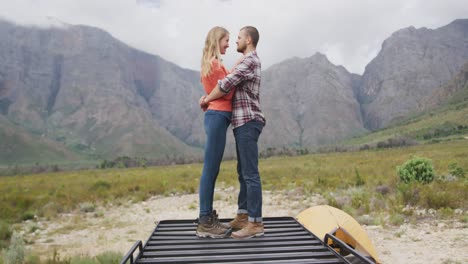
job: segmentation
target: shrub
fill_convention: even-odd
[[[452,208],[444,207],[442,208],[440,208],[438,212],[440,216],[442,216],[444,218],[448,219],[452,218],[454,214],[454,210]]]
[[[364,191],[355,191],[351,196],[351,204],[353,208],[358,209],[364,210],[365,213],[369,213],[370,209],[370,200],[369,193]]]
[[[97,264],[97,263],[92,257],[84,256],[80,256],[78,257],[74,257],[70,260],[70,264]]]
[[[98,168],[104,169],[109,168],[127,168],[140,167],[144,167],[146,168],[148,164],[151,164],[151,162],[144,158],[133,158],[126,156],[120,156],[122,157],[118,157],[112,161],[106,160],[101,161],[100,165],[98,165]]]
[[[391,215],[389,220],[392,225],[397,226],[402,225],[404,222],[405,221],[405,217],[403,215],[399,214],[394,214],[392,215]]]
[[[396,138],[390,138],[385,141],[381,141],[376,144],[377,148],[390,148],[408,146],[417,145],[417,141],[414,140],[410,138],[402,137],[398,137]]]
[[[37,224],[33,224],[29,226],[29,233],[33,233],[38,230],[40,229],[38,225]]]
[[[8,223],[5,222],[0,220],[0,248],[5,247],[8,243],[9,239],[10,240],[12,233],[11,229]]]
[[[98,180],[98,181],[94,183],[90,189],[90,191],[108,190],[111,188],[111,183],[108,182],[103,180]]]
[[[397,184],[398,197],[402,204],[405,205],[417,206],[421,208],[430,208],[435,209],[448,208],[453,209],[466,207],[466,201],[468,198],[468,192],[466,192],[466,185],[455,182],[434,182],[430,184],[425,184],[417,182],[411,182],[407,184],[403,183]]]
[[[52,258],[48,259],[46,263],[49,264],[102,264],[119,263],[123,256],[119,253],[115,252],[107,251],[96,256],[97,257],[85,256],[77,256],[69,258],[61,259],[59,255],[55,249]]]
[[[27,221],[25,220],[30,220],[34,219],[35,216],[33,212],[29,211],[25,211],[27,212],[23,213],[22,220]]]
[[[96,208],[96,206],[92,203],[88,202],[84,202],[79,205],[80,209],[80,211],[85,213],[94,212]]]
[[[54,248],[52,255],[52,258],[48,258],[46,262],[44,263],[49,264],[69,264],[71,263],[71,259],[69,258],[61,259],[59,254],[57,250],[57,248]]]
[[[424,202],[426,207],[431,208],[437,209],[442,208],[449,208],[456,207],[456,203],[454,201],[458,200],[456,194],[451,191],[448,191],[439,189],[435,190],[433,188],[427,189],[422,192],[422,202]]]
[[[420,202],[420,197],[421,187],[419,186],[415,183],[412,183],[408,184],[400,184],[397,186],[398,192],[400,195],[403,204],[416,205]]]
[[[458,178],[464,178],[465,176],[465,172],[462,167],[458,167],[457,163],[453,163],[449,165],[449,170],[450,174],[457,177]]]
[[[116,252],[112,252],[108,251],[96,256],[96,258],[100,264],[115,263],[119,263],[123,256],[120,253]]]
[[[328,193],[326,193],[324,194],[326,201],[327,199],[327,204],[333,207],[335,207],[339,209],[342,209],[342,205],[337,203],[337,202],[336,198],[332,195]]]
[[[4,250],[2,256],[3,254],[3,262],[6,264],[21,264],[24,262],[25,256],[25,244],[21,235],[16,232],[13,232],[11,239],[10,245],[7,250]]]
[[[355,169],[355,185],[357,186],[361,186],[365,184],[365,181],[358,171],[356,167]]]
[[[29,255],[26,257],[25,264],[39,264],[41,263],[40,260],[39,256],[35,255]]]
[[[423,158],[416,157],[409,160],[404,163],[403,166],[397,166],[397,172],[401,181],[408,183],[413,181],[417,181],[423,183],[429,183],[434,180],[435,174],[431,160]]]

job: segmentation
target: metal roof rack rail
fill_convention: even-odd
[[[350,264],[351,262],[327,245],[328,239],[342,249],[340,253],[349,253],[358,259],[357,263],[374,264],[372,262],[332,235],[326,236],[325,243],[302,225],[294,217],[267,217],[263,219],[265,230],[265,236],[241,240],[229,238],[215,239],[198,238],[195,234],[197,224],[195,220],[165,220],[158,223],[143,247],[141,241],[136,242],[122,260],[120,264],[137,264],[150,263],[154,264],[167,263],[192,263],[234,263],[238,264],[257,263],[292,263],[339,264],[343,263]],[[221,219],[223,223],[232,219]]]

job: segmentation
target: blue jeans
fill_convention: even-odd
[[[240,184],[240,191],[238,197],[238,214],[243,213],[247,213],[249,222],[262,222],[262,190],[260,177],[258,169],[258,140],[263,128],[264,124],[258,121],[251,121],[239,127],[238,127],[233,130],[236,142],[237,164],[238,179]]]
[[[200,217],[204,216],[211,215],[213,210],[213,204],[215,183],[220,169],[220,165],[223,157],[226,141],[226,133],[230,124],[231,116],[231,112],[211,110],[206,110],[204,118],[204,125],[206,136],[204,159],[204,164],[199,187]]]

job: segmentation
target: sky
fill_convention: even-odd
[[[333,64],[343,66],[352,73],[362,74],[366,66],[378,53],[384,40],[397,30],[411,26],[418,28],[424,27],[434,29],[448,24],[457,18],[468,18],[468,1],[464,0],[13,0],[0,0],[0,17],[22,25],[37,25],[44,26],[69,24],[74,25],[87,25],[100,28],[132,47],[157,55],[182,67],[199,71],[202,51],[207,32],[214,26],[222,26],[230,32],[230,46],[222,61],[229,69],[241,55],[236,52],[236,40],[240,28],[247,25],[255,26],[260,31],[260,39],[257,48],[264,69],[292,57],[307,58],[318,52],[325,54]]]

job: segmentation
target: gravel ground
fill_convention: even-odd
[[[85,213],[77,212],[62,215],[49,221],[38,219],[22,223],[20,227],[24,236],[29,243],[28,249],[45,259],[51,258],[55,249],[61,257],[70,256],[94,256],[107,251],[113,251],[125,254],[137,239],[145,242],[155,226],[155,221],[171,219],[196,219],[198,212],[198,194],[190,194],[170,197],[156,196],[146,201],[135,203],[131,201],[120,205],[111,205],[104,208],[97,207],[94,212]],[[468,228],[466,224],[452,221],[439,222],[422,222],[414,224],[404,224],[398,227],[363,226],[377,250],[382,263],[412,263],[416,264],[439,263],[468,263]],[[294,192],[286,192],[278,193],[264,192],[263,197],[264,201],[263,216],[295,216],[303,210],[315,205],[324,204],[325,200],[320,196],[313,196],[306,199]],[[214,207],[218,210],[220,218],[233,218],[236,211],[237,190],[233,188],[227,188],[222,190],[216,190]]]

